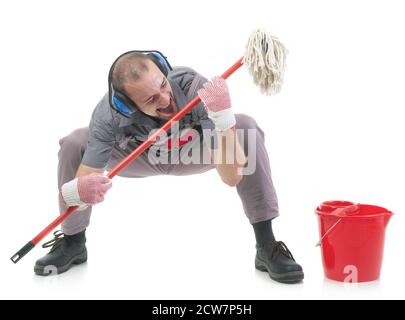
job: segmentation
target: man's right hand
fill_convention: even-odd
[[[74,206],[93,205],[102,202],[107,191],[111,188],[112,184],[111,180],[105,176],[99,173],[94,172],[87,175],[81,176],[70,181],[62,185],[61,190],[61,195],[64,201],[68,207]]]

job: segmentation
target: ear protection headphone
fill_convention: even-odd
[[[136,104],[126,95],[115,88],[112,83],[112,75],[116,64],[119,59],[124,56],[131,53],[143,53],[149,57],[155,64],[163,74],[167,77],[168,73],[173,69],[167,60],[167,59],[162,53],[156,50],[144,51],[132,50],[134,51],[129,51],[122,54],[115,60],[110,69],[108,77],[109,99],[109,103],[112,109],[124,116],[130,118],[139,110]]]

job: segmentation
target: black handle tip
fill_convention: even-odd
[[[35,247],[35,244],[33,242],[29,241],[25,246],[21,248],[18,252],[11,257],[11,261],[15,264],[20,260],[31,250]]]

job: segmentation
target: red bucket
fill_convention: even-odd
[[[346,201],[325,201],[315,211],[318,216],[320,235],[320,240],[318,244],[321,246],[323,265],[326,277],[333,280],[345,282],[365,282],[379,279],[383,256],[385,235],[385,230],[389,220],[393,213],[384,208],[378,206],[358,204]]]

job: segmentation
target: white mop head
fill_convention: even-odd
[[[254,83],[260,87],[262,93],[268,95],[272,95],[279,92],[283,83],[283,78],[286,65],[286,56],[289,52],[280,41],[276,37],[269,35],[264,29],[256,29],[251,35],[246,46],[246,49],[244,57],[244,63],[253,77]]]

